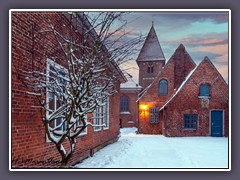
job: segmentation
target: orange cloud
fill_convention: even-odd
[[[195,51],[200,51],[204,52],[208,53],[206,52],[212,53],[219,54],[221,55],[217,57],[213,60],[220,62],[228,62],[228,44],[222,44],[222,45],[206,46],[200,46],[192,48]]]
[[[218,70],[223,77],[228,84],[228,66],[226,65],[219,65],[217,64],[215,65]]]

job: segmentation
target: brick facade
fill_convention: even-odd
[[[129,111],[127,112],[121,112],[120,110],[120,127],[138,127],[138,107],[136,101],[138,97],[139,91],[140,90],[131,90],[121,89],[120,92],[121,96],[127,96],[129,99]]]
[[[220,74],[208,58],[205,58],[196,69],[188,80],[184,85],[177,95],[166,105],[164,109],[161,113],[161,119],[164,120],[163,113],[166,113],[165,125],[163,134],[167,136],[211,136],[211,111],[218,110],[223,111],[223,120],[224,118],[223,127],[223,136],[228,136],[228,123],[229,119],[228,114],[229,114],[228,101],[228,86]],[[198,114],[198,128],[194,130],[190,129],[184,129],[183,124],[183,120],[184,114]],[[200,97],[199,94],[200,85],[207,83],[210,87],[210,97]]]
[[[137,61],[139,68],[139,83],[144,87],[143,91],[139,93],[139,97],[137,101],[139,113],[138,133],[149,134],[162,134],[166,136],[216,136],[210,131],[216,131],[216,126],[212,125],[217,122],[220,128],[217,129],[220,131],[222,125],[223,132],[217,132],[219,136],[228,136],[229,113],[228,106],[228,85],[224,80],[221,75],[207,57],[197,66],[181,43],[168,61],[166,66],[163,60],[159,61],[147,61],[152,56],[164,57],[161,47],[158,47],[158,52],[153,52],[154,46],[160,46],[158,42],[154,27],[152,26],[139,55]],[[209,96],[204,97],[200,96],[200,85],[206,85],[210,90]],[[149,65],[148,62],[156,63],[160,63],[160,65],[154,64],[158,72],[150,75],[147,70]],[[152,123],[152,117],[154,117],[153,108],[159,109],[159,114],[157,114],[160,118],[159,122]],[[165,93],[159,90],[164,86],[160,82],[165,82]],[[220,117],[215,117],[216,112],[220,114]],[[223,122],[221,122],[221,117],[223,117]],[[194,128],[189,128],[190,126],[194,126]],[[215,118],[219,118],[218,122]],[[187,124],[191,121],[191,125]],[[195,119],[193,121],[193,115]],[[192,118],[190,120],[186,118]]]
[[[161,47],[159,42],[153,25],[152,25],[143,45],[136,60],[137,63],[139,67],[139,85],[143,87],[143,89],[144,89],[150,85],[162,69],[165,64],[165,58]]]
[[[161,61],[148,61],[138,62],[139,70],[139,85],[143,87],[144,88],[148,87],[153,81],[160,71],[161,71],[165,64],[165,61],[159,60]],[[150,67],[154,68],[153,69],[153,72],[149,72],[148,69]]]
[[[31,70],[32,66],[30,59],[35,58],[37,64],[47,57],[55,57],[61,59],[62,54],[56,43],[51,36],[45,36],[45,47],[52,50],[47,52],[49,53],[44,55],[44,50],[40,43],[33,43],[37,40],[42,40],[43,38],[42,34],[34,35],[34,31],[45,30],[49,29],[49,19],[54,24],[59,26],[57,27],[59,31],[64,33],[69,31],[69,26],[67,26],[69,22],[67,14],[50,12],[46,13],[36,12],[12,12],[12,33],[12,80],[11,84],[12,86],[11,93],[12,91],[11,134],[11,148],[12,168],[21,167],[59,167],[60,156],[57,151],[54,144],[46,141],[46,136],[40,114],[39,109],[32,107],[38,105],[35,97],[26,93],[26,89],[19,79],[18,73],[19,69],[26,70]],[[87,135],[80,135],[77,139],[77,144],[73,156],[70,160],[69,165],[74,164],[87,157],[102,147],[117,140],[119,133],[119,112],[120,104],[118,103],[120,100],[120,96],[118,92],[110,97],[109,104],[109,129],[104,130],[102,127],[100,131],[95,132],[92,127],[87,127]],[[74,32],[73,36],[76,40],[81,41],[81,32]],[[116,89],[119,93],[120,87],[120,81],[116,85]],[[33,54],[33,50],[37,52],[37,55]],[[91,119],[91,115],[87,118]]]
[[[182,44],[177,49],[164,68],[155,79],[150,87],[145,89],[140,96],[138,101],[139,107],[139,125],[138,132],[146,134],[162,134],[166,136],[211,136],[211,112],[214,110],[222,110],[224,118],[223,128],[224,128],[223,136],[228,136],[228,86],[218,71],[207,57],[196,68],[196,66]],[[183,124],[183,120],[184,114],[198,114],[198,128],[194,130],[184,129]],[[156,124],[149,124],[149,109],[153,107],[158,107],[160,110],[160,123]],[[203,97],[199,97],[199,89],[201,84],[208,84],[210,87],[210,98]],[[163,79],[167,80],[168,84],[168,93],[164,95],[159,94],[159,82]],[[147,106],[147,110],[143,110],[140,106],[145,105]],[[179,70],[182,73],[175,72]],[[189,78],[186,83],[184,81]],[[192,70],[194,72],[191,76]]]
[[[151,107],[156,107],[160,108],[163,106],[176,90],[176,86],[180,86],[176,82],[180,79],[184,79],[189,72],[196,66],[189,55],[184,48],[183,48],[181,44],[167,63],[162,70],[155,79],[152,84],[149,88],[145,89],[145,91],[140,98],[139,105],[143,104],[147,105],[148,109]],[[147,112],[145,112],[145,120],[141,121],[139,127],[139,133],[145,133],[162,134],[162,127],[163,125],[161,120],[159,124],[149,124],[149,116]],[[165,79],[168,83],[168,94],[164,95],[159,94],[159,81]],[[180,66],[179,62],[177,61],[179,61],[183,62],[181,67],[182,71],[187,73],[175,73],[175,69]],[[144,113],[143,111],[141,114],[141,107],[140,110],[140,117],[142,117]]]

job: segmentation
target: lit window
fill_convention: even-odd
[[[150,108],[150,112],[149,121],[150,124],[155,124],[160,122],[160,117],[159,108],[157,107],[153,108]]]
[[[208,96],[206,97],[210,96],[210,86],[207,84],[202,84],[200,87],[200,92],[199,96]]]
[[[167,80],[160,80],[159,85],[159,94],[162,95],[167,95],[168,93],[168,84]]]
[[[197,129],[198,118],[198,114],[184,114],[184,120],[183,125],[184,123],[184,129]]]
[[[126,96],[122,96],[120,99],[120,111],[123,112],[129,112],[129,98]]]

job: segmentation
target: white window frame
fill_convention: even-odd
[[[46,63],[47,68],[46,70],[46,74],[49,75],[50,71],[50,67],[51,65],[58,69],[63,70],[66,72],[67,72],[66,68],[64,68],[64,67],[49,59],[47,59],[47,65]],[[47,109],[49,109],[50,95],[51,91],[50,93],[46,87],[46,105]],[[57,103],[56,97],[52,92],[53,96],[54,104],[54,109],[56,109]],[[54,122],[54,128],[56,127],[57,119],[55,119]],[[49,78],[47,75],[46,79],[47,83],[49,82]],[[46,135],[46,141],[49,142],[50,142],[50,141]],[[47,114],[48,117],[50,115],[49,112],[49,111],[46,112]],[[62,126],[61,132],[63,132],[63,128]],[[66,127],[65,128],[66,130]]]
[[[101,125],[102,123],[103,116],[102,115],[102,106],[97,106],[95,110],[94,111],[94,125],[96,125]],[[94,126],[94,130],[95,132],[100,131],[102,130],[101,126],[95,127],[97,126]],[[97,112],[97,108],[99,108],[99,112]],[[99,120],[98,124],[97,123],[97,119],[99,119]]]
[[[107,120],[107,126],[104,126],[103,129],[105,130],[109,129],[109,97],[107,97],[107,99],[105,101],[106,104],[103,106],[103,123],[105,124],[106,121],[104,120]],[[106,109],[107,107],[107,111],[106,113]]]

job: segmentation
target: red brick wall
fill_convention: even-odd
[[[160,124],[149,124],[149,108],[152,107],[162,107],[172,94],[174,90],[174,74],[172,73],[174,70],[174,62],[175,61],[171,60],[165,66],[161,73],[154,81],[152,85],[141,98],[138,104],[139,104],[139,130],[138,128],[139,133],[152,134],[162,134],[162,125]],[[159,95],[159,82],[162,78],[168,81],[168,94],[166,95]],[[144,116],[144,112],[141,111],[141,105],[147,105],[147,110],[145,110],[145,114]],[[160,122],[161,124],[161,119]]]
[[[31,59],[35,58],[34,62],[39,63],[47,57],[60,57],[62,56],[56,43],[50,36],[46,36],[46,42],[45,46],[48,50],[45,57],[41,43],[34,43],[34,48],[33,45],[33,38],[32,33],[33,25],[35,25],[36,30],[47,30],[49,27],[48,18],[54,23],[59,24],[58,31],[67,32],[69,28],[61,29],[63,27],[67,27],[68,20],[62,13],[22,13],[12,12],[12,83],[12,101],[11,127],[12,163],[12,167],[36,167],[59,166],[59,163],[54,163],[54,161],[59,161],[60,157],[53,143],[46,142],[46,138],[43,125],[40,116],[39,109],[31,107],[38,104],[34,96],[29,95],[25,93],[26,89],[19,79],[18,73],[20,69],[28,70],[32,68]],[[116,94],[110,97],[109,129],[96,132],[94,132],[92,127],[88,127],[87,131],[87,135],[79,136],[77,143],[75,152],[69,164],[73,164],[90,155],[90,150],[93,148],[117,137],[119,133],[119,112],[119,102],[119,94]],[[81,34],[75,33],[73,36],[79,40],[81,40]],[[34,38],[40,41],[43,36],[38,34]],[[119,91],[121,85],[118,83],[115,88]],[[33,55],[33,48],[37,53]]]
[[[184,49],[176,50],[174,54],[167,63],[162,70],[162,72],[156,78],[151,86],[147,91],[142,97],[139,102],[139,106],[143,104],[148,105],[148,108],[153,107],[157,107],[161,108],[163,106],[176,90],[176,85],[179,86],[179,80],[184,80],[187,75],[195,66],[195,65],[192,61],[187,53],[185,53],[185,47]],[[139,127],[139,133],[162,134],[162,128],[158,127],[162,127],[162,123],[160,120],[160,125],[153,125],[148,123],[145,118],[145,120],[144,121],[142,116],[140,114],[139,120],[139,124],[141,124]],[[159,81],[161,80],[163,79],[167,80],[168,84],[168,94],[166,95],[160,95],[159,92]],[[176,71],[177,71],[176,67],[179,67],[182,66],[180,69],[182,73],[176,75]],[[181,61],[182,65],[180,63]],[[178,77],[177,79],[175,78]],[[152,130],[155,129],[157,130]]]
[[[120,118],[122,121],[122,127],[138,127],[138,106],[136,102],[136,99],[137,101],[139,91],[137,90],[125,90],[121,89],[120,92],[120,96],[127,96],[129,99],[129,114],[125,112],[120,112]]]
[[[149,123],[150,107],[159,107],[159,103],[158,105],[157,102],[152,101],[154,102],[143,103],[139,103],[139,124],[138,133],[143,134],[162,134],[162,129],[163,123],[161,117],[160,119],[160,123],[156,124],[151,124]],[[146,104],[147,105],[147,109],[145,110],[144,111],[141,107],[142,104]]]
[[[224,136],[228,136],[228,120],[229,122],[228,113],[228,86],[221,76],[213,66],[212,63],[205,59],[198,67],[195,72],[179,93],[175,97],[167,106],[167,113],[166,136],[210,136],[211,123],[210,122],[211,110],[224,110]],[[191,114],[193,113],[198,114],[198,126],[197,130],[187,130],[183,128],[183,114]],[[200,84],[208,83],[210,86],[210,90],[209,107],[203,107],[201,103],[202,99],[199,96],[199,90]]]
[[[181,43],[171,58],[174,62],[174,88],[176,88],[177,89],[182,83],[185,79],[186,77],[189,73],[196,65],[192,60],[188,53],[186,52],[185,48]]]
[[[145,88],[150,84],[152,83],[154,79],[162,69],[162,68],[165,64],[165,61],[161,61],[163,60],[159,61],[155,61],[151,62],[153,63],[154,72],[152,73],[148,73],[148,63],[147,61],[143,62],[138,62],[139,70],[139,85],[143,87],[144,88]]]
[[[152,134],[163,134],[167,136],[203,136],[210,135],[210,125],[209,120],[210,110],[219,109],[224,110],[224,135],[228,136],[228,87],[219,73],[213,66],[211,62],[205,60],[191,79],[190,84],[186,84],[182,90],[167,107],[166,116],[168,120],[164,120],[162,111],[160,115],[160,124],[149,124],[149,109],[152,107],[157,107],[161,108],[171,97],[172,95],[176,93],[177,89],[182,83],[185,78],[195,66],[190,57],[185,51],[185,49],[180,45],[166,65],[160,74],[149,89],[144,93],[139,102],[139,133]],[[199,130],[183,130],[183,114],[194,113],[194,112],[199,114]],[[202,108],[201,101],[198,96],[199,94],[199,86],[203,83],[208,83],[211,87],[211,93],[209,108]],[[168,95],[159,95],[158,90],[160,79],[166,79],[168,82]],[[141,110],[141,105],[147,105],[148,108],[145,112]],[[175,73],[179,70],[181,73]]]

